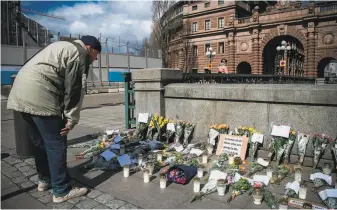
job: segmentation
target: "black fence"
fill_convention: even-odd
[[[249,74],[226,74],[206,73],[183,73],[183,83],[216,83],[225,84],[230,83],[245,84],[315,84],[315,78],[297,77],[293,76],[271,75]]]

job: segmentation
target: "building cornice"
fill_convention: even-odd
[[[212,9],[207,10],[199,12],[198,12],[191,14],[184,14],[183,19],[190,18],[198,17],[199,16],[208,15],[220,12],[226,11],[231,9],[235,9],[236,6],[235,5],[231,5],[229,6],[223,7]]]

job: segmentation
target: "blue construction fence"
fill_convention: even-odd
[[[11,85],[12,83],[11,76],[17,74],[21,68],[21,66],[1,66],[1,85]],[[109,82],[124,82],[124,79],[122,75],[123,72],[127,72],[129,70],[125,69],[113,68],[109,68]]]

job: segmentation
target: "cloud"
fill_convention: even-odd
[[[58,31],[63,35],[69,36],[70,33],[73,36],[78,36],[78,34],[84,35],[89,34],[97,37],[101,34],[102,38],[108,38],[111,40],[118,40],[118,36],[123,41],[133,41],[137,40],[140,41],[146,37],[149,37],[151,30],[151,19],[152,15],[151,8],[152,1],[105,1],[101,2],[83,2],[77,3],[72,6],[62,6],[48,11],[47,14],[64,18],[66,20],[62,20],[35,15],[28,15],[33,19],[48,29],[57,36]]]

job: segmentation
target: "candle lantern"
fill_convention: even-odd
[[[153,174],[154,168],[154,164],[153,163],[149,163],[147,169],[148,167],[149,175],[152,176]]]
[[[217,191],[219,196],[224,196],[225,194],[226,184],[224,179],[219,179],[217,182]]]
[[[149,179],[150,175],[149,177],[149,172],[146,168],[143,172],[144,183],[149,183]]]
[[[254,200],[254,204],[256,205],[260,205],[262,201],[263,195],[261,191],[261,188],[255,188],[254,191],[253,196]]]
[[[141,153],[138,157],[138,166],[141,166],[143,162],[143,157]]]
[[[157,161],[162,162],[162,156],[163,158],[162,152],[158,152],[157,155]]]
[[[301,168],[300,167],[296,167],[298,168],[295,168],[295,181],[301,182],[302,178],[302,172],[303,172]]]
[[[323,173],[329,175],[331,174],[332,169],[331,168],[331,164],[329,163],[325,163],[323,169]]]
[[[194,191],[195,193],[199,193],[200,191],[200,178],[195,178],[193,179],[194,181]]]
[[[230,165],[234,163],[234,158],[235,158],[233,154],[229,154],[228,156],[228,160]]]
[[[203,164],[207,164],[208,162],[208,155],[207,154],[203,154],[202,157],[202,162]]]
[[[212,155],[213,151],[213,145],[212,144],[208,144],[207,149],[207,151],[208,155]]]
[[[160,174],[160,188],[162,189],[166,188],[167,182],[165,173],[161,173],[163,174]]]
[[[306,199],[307,191],[307,185],[306,185],[303,183],[301,183],[299,191],[299,198],[305,200]]]
[[[272,178],[273,174],[273,169],[270,165],[267,169],[267,174],[266,175],[270,178]]]
[[[127,165],[123,167],[123,171],[124,177],[129,177],[129,171],[130,173],[129,166],[130,165]]]
[[[204,171],[204,167],[200,165],[198,168],[197,176],[198,178],[202,178],[203,176]]]

